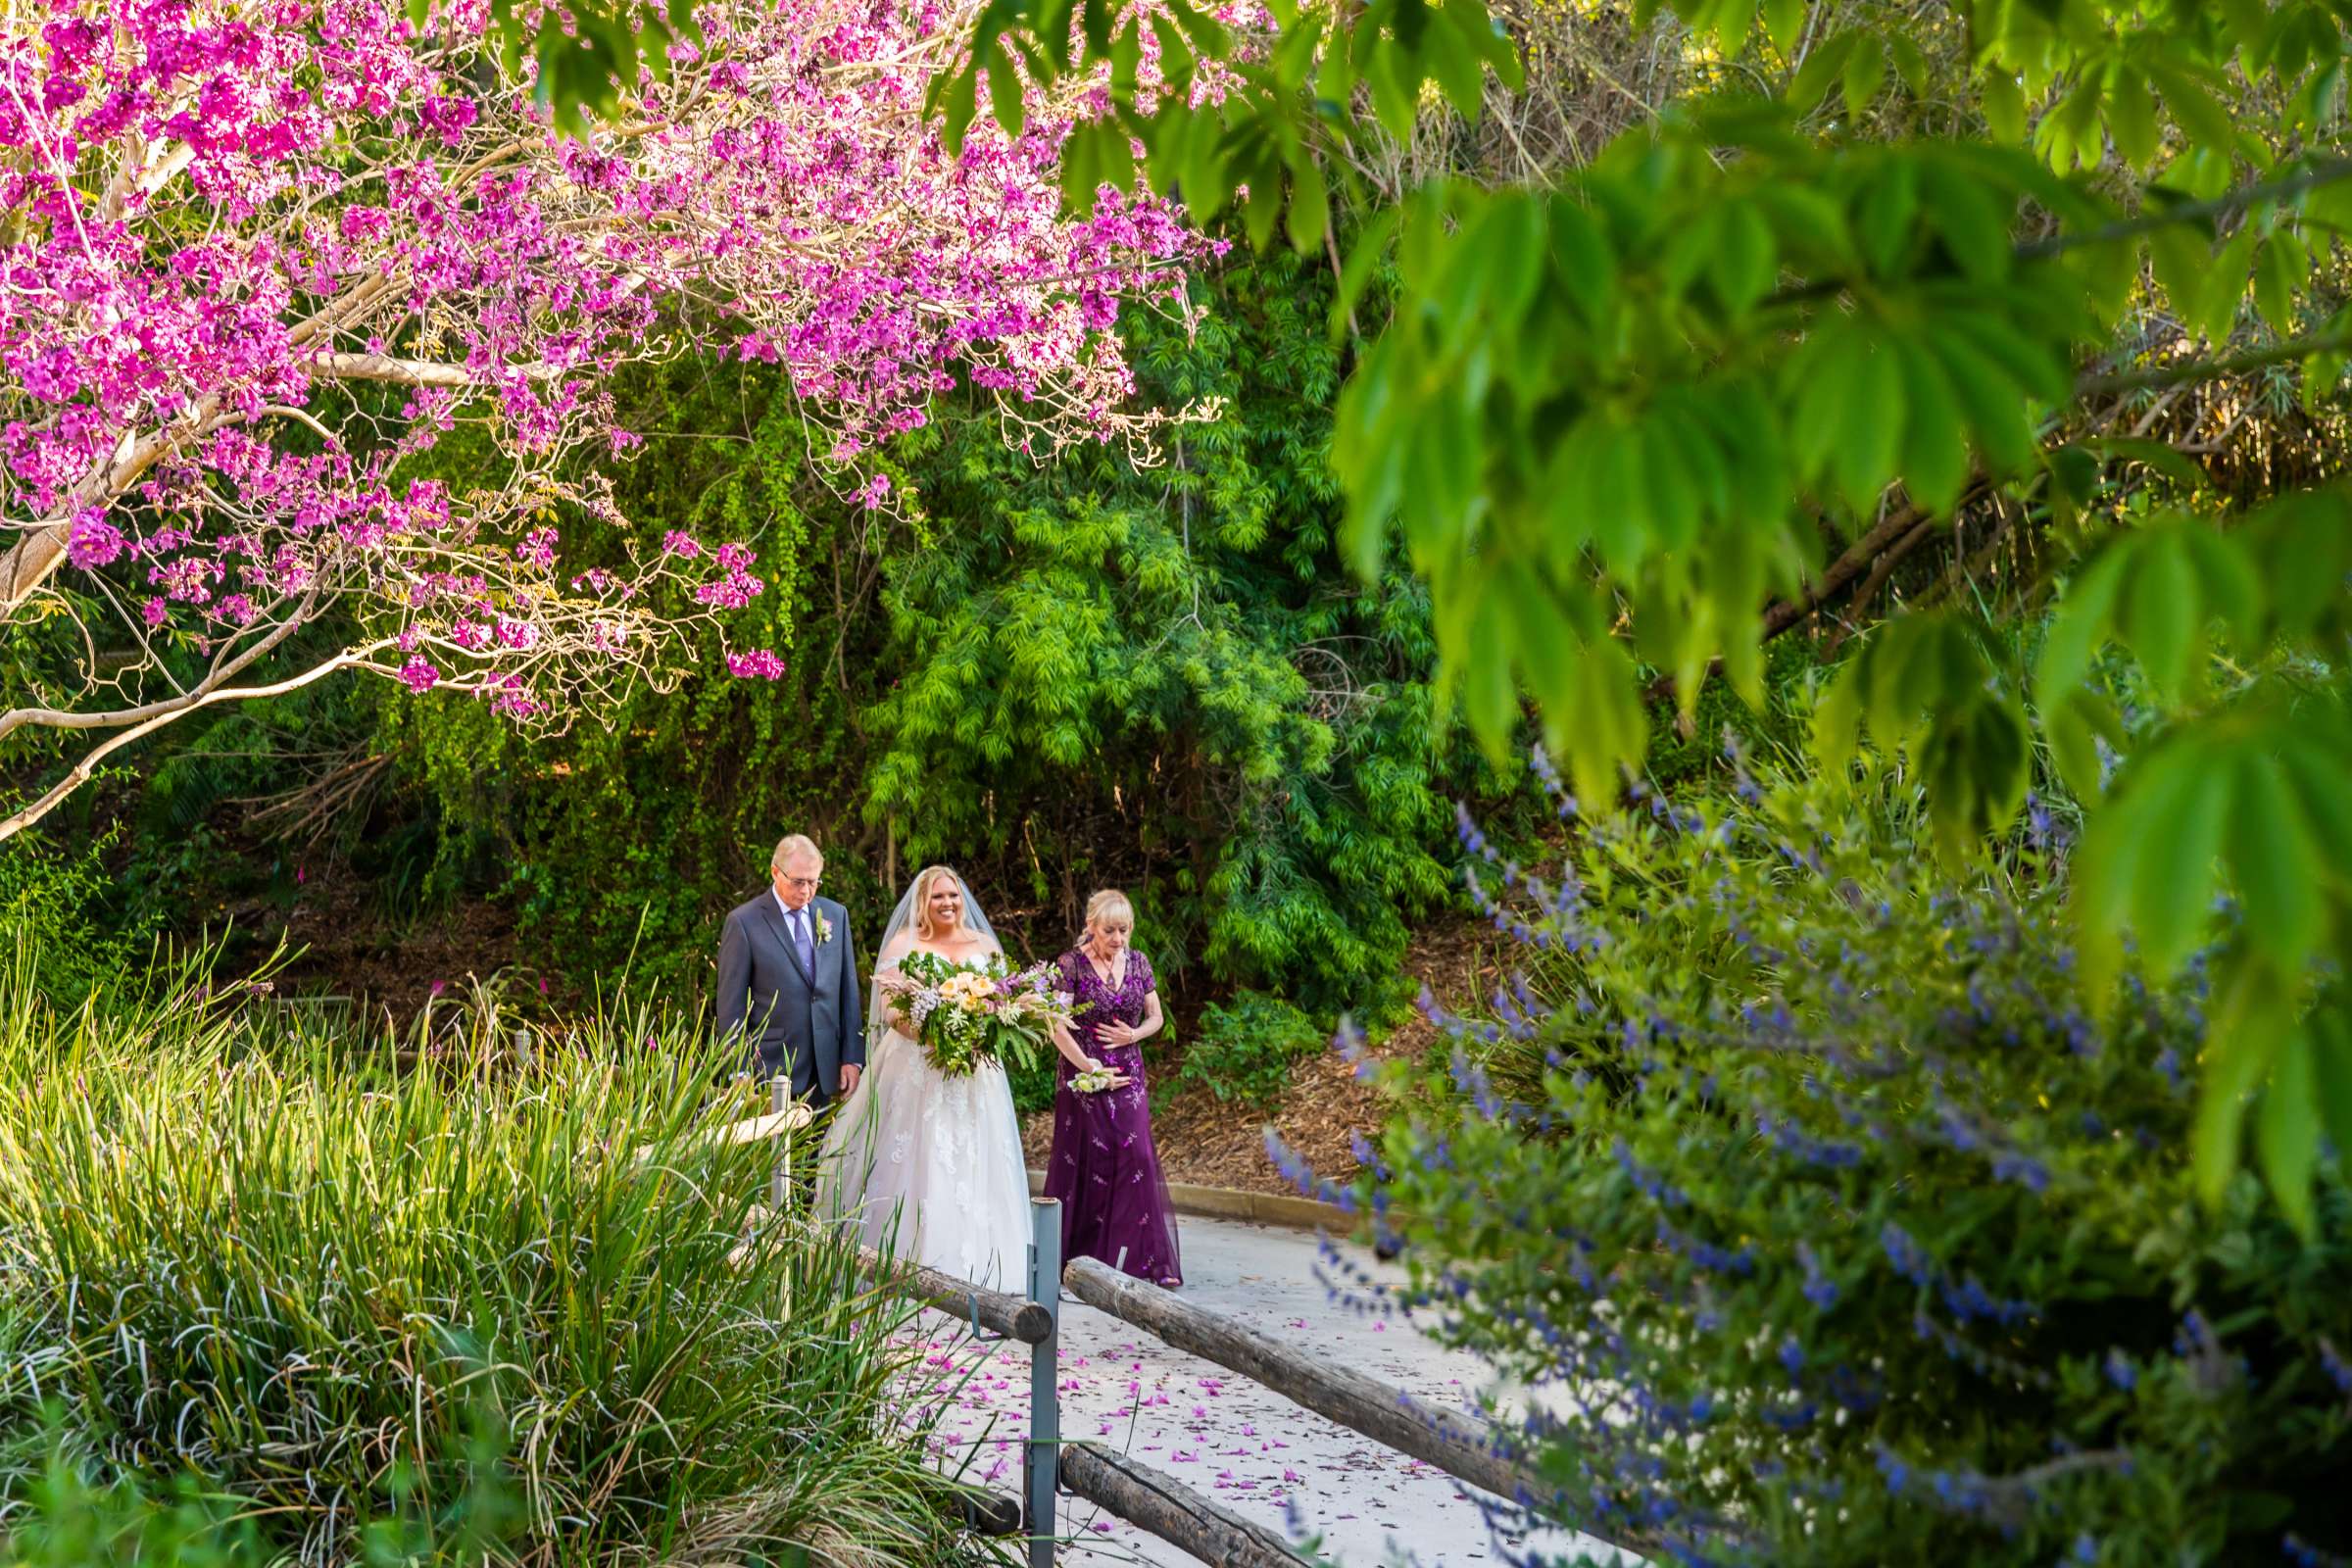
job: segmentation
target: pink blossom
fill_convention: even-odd
[[[767,650],[755,650],[748,653],[726,655],[726,662],[730,672],[740,678],[758,677],[772,680],[780,678],[785,672],[785,664],[779,656]]]
[[[972,391],[1001,401],[1025,452],[1148,428],[1116,329],[1123,303],[1175,297],[1187,267],[1214,252],[1165,201],[1105,191],[1083,219],[1061,204],[1061,150],[1080,101],[1054,102],[1016,137],[982,120],[953,154],[923,117],[936,72],[984,0],[706,0],[694,10],[703,36],[666,76],[630,83],[634,136],[555,137],[536,100],[535,65],[508,69],[482,0],[451,0],[426,29],[362,0],[277,0],[264,7],[43,0],[38,30],[0,54],[0,268],[10,279],[0,342],[0,484],[16,528],[63,530],[62,567],[96,572],[131,557],[151,591],[139,613],[160,629],[175,604],[202,606],[216,648],[238,647],[305,615],[350,619],[377,646],[404,633],[398,678],[418,692],[449,678],[519,723],[563,723],[582,705],[710,644],[703,632],[764,593],[748,542],[708,550],[680,531],[626,564],[568,563],[552,515],[585,514],[632,538],[608,478],[575,461],[626,462],[641,439],[621,426],[614,388],[627,366],[691,354],[734,354],[778,365],[829,481],[866,509],[905,504],[872,454],[893,436],[923,427],[940,395]],[[411,479],[416,460],[460,428],[485,443],[463,483]],[[751,675],[778,679],[782,661],[752,653]],[[564,579],[600,597],[585,605],[555,590]],[[682,564],[709,557],[717,571],[699,581]]]
[[[694,592],[696,601],[714,608],[733,609],[746,608],[764,588],[762,579],[746,573],[735,572],[724,578],[700,585]]]
[[[109,564],[121,556],[124,548],[124,540],[120,530],[100,513],[90,510],[82,513],[74,522],[69,539],[69,559],[75,568],[90,570]]]

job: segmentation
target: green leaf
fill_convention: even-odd
[[[2031,750],[2022,714],[2014,705],[1981,693],[1942,712],[1931,723],[1919,760],[1939,854],[1949,867],[1964,869],[1985,833],[2003,827],[2014,817],[2030,779]]]
[[[1905,414],[1902,476],[1910,495],[1931,513],[1948,517],[1965,486],[1969,469],[1969,456],[1957,404],[1942,367],[1930,350],[1919,343],[1889,340],[1886,350],[1894,356],[1901,371]]]
[[[1267,248],[1283,213],[1282,186],[1278,166],[1259,168],[1249,180],[1250,190],[1243,211],[1245,228],[1253,247],[1261,253]]]
[[[974,60],[945,78],[940,107],[943,141],[951,153],[960,154],[969,124],[975,116],[978,66]],[[1068,189],[1068,178],[1065,171],[1064,189]]]
[[[1319,247],[1328,229],[1330,214],[1325,180],[1318,162],[1311,150],[1302,147],[1291,170],[1293,183],[1288,219],[1288,234],[1295,248],[1303,253]]]
[[[1499,20],[1488,14],[1484,7],[1469,0],[1451,0],[1446,9],[1460,17],[1466,33],[1470,36],[1477,50],[1507,91],[1520,95],[1526,91],[1525,66],[1517,43]]]
[[[1337,282],[1330,328],[1335,342],[1346,328],[1350,315],[1363,296],[1384,258],[1400,220],[1401,210],[1394,206],[1380,208],[1355,234]]]
[[[1073,126],[1061,149],[1060,183],[1064,208],[1082,215],[1093,211],[1101,182],[1101,140],[1104,133],[1117,133],[1114,125],[1099,123]]]
[[[2036,668],[2036,696],[2041,705],[2053,706],[2078,696],[2108,637],[2110,620],[2123,578],[2124,555],[2121,550],[2110,550],[2068,583],[2047,627]]]
[[[1439,24],[1426,30],[1424,57],[1429,74],[1437,80],[1446,99],[1464,120],[1475,123],[1483,109],[1485,87],[1484,63],[1473,42],[1463,35],[1455,8],[1450,5],[1440,8],[1435,15]]]
[[[2250,749],[2238,759],[2234,811],[2230,814],[2228,853],[2249,935],[2268,959],[2288,975],[2297,975],[2324,936],[2325,906],[2317,878],[2318,847],[2307,828],[2299,805],[2270,758]]]
[[[2166,769],[2179,777],[2168,797],[2174,809],[2161,815],[2150,808],[2140,819],[2142,830],[2152,835],[2139,859],[2140,876],[2131,898],[2132,925],[2139,937],[2142,959],[2154,975],[2170,975],[2209,926],[2217,877],[2216,859],[2234,793],[2234,779],[2226,771],[2210,768],[2195,751],[2173,747],[2144,760],[2145,765]]]
[[[2240,978],[2226,992],[2225,1010],[2234,1015],[2237,1026],[2227,1034],[2209,1029],[2205,1047],[2205,1067],[2192,1134],[2192,1171],[2199,1194],[2209,1207],[2218,1207],[2238,1165],[2246,1099],[2260,1083],[2281,1035],[2292,1025],[2292,1015],[2268,989]]]
[[[2155,101],[2144,79],[2130,74],[2126,64],[2119,60],[2109,74],[2106,98],[2107,126],[2119,153],[2135,170],[2144,172],[2162,150],[2162,139],[2156,117]]]
[[[2022,88],[2014,74],[1996,63],[1986,66],[1982,80],[1983,105],[1992,136],[2000,143],[2023,146],[2027,136],[2027,107]]]
[[[1467,715],[1473,732],[1490,757],[1498,760],[1506,755],[1519,710],[1503,630],[1504,616],[1495,614],[1474,616],[1468,627],[1469,645],[1462,664]],[[1489,587],[1510,597],[1498,574]]]
[[[1887,35],[1892,62],[1897,74],[1914,97],[1926,98],[1931,92],[1929,70],[1925,57],[1915,42],[1906,33],[1897,32]]]
[[[2294,296],[2303,283],[2309,267],[2309,255],[2289,231],[2279,230],[2263,246],[2256,266],[2254,291],[2257,308],[2274,332],[2282,338],[2293,336],[2297,329]]]
[[[1405,50],[1389,44],[1374,51],[1364,65],[1364,78],[1371,89],[1376,119],[1391,137],[1400,142],[1407,140],[1416,115],[1418,81]]]
[[[2339,1149],[2352,1149],[2352,1022],[2345,1018],[2337,997],[2315,1007],[2302,1024],[2311,1048],[2314,1081],[2324,1124]]]
[[[1698,533],[1701,495],[1692,475],[1689,448],[1704,444],[1703,434],[1685,430],[1663,418],[1651,417],[1640,423],[1642,465],[1650,524],[1660,548],[1669,551],[1687,550]],[[1624,562],[1612,564],[1619,572],[1629,571],[1636,563]]]
[[[1848,505],[1859,513],[1873,506],[1893,473],[1895,455],[1904,426],[1905,409],[1904,384],[1890,344],[1874,343],[1852,361],[1845,402],[1847,420],[1839,435],[1834,465],[1838,482]]]
[[[2176,701],[2186,685],[2205,649],[2203,599],[2186,550],[2179,546],[2177,533],[2143,535],[2134,543],[2129,588],[2122,605],[2121,626],[2133,655],[2161,695]]]
[[[1942,243],[1973,282],[1992,282],[2008,276],[2012,263],[2010,233],[2015,202],[1997,197],[1985,182],[1971,172],[1939,159],[1924,163],[1921,169],[1921,193]]]
[[[1620,644],[1606,638],[1588,647],[1579,664],[1579,680],[1570,701],[1556,711],[1575,714],[1577,720],[1568,738],[1573,780],[1580,797],[1589,802],[1604,802],[1616,798],[1621,767],[1640,761],[1647,741],[1647,719],[1640,701],[1635,668]]]
[[[2149,259],[2158,281],[2162,284],[2176,316],[2192,330],[2204,319],[2204,299],[2212,278],[2209,269],[2213,259],[2210,245],[2200,231],[2185,224],[2174,224],[2155,230],[2148,238]]]
[[[1899,157],[1887,161],[1863,192],[1854,231],[1874,271],[1884,276],[1898,273],[1911,242],[1919,201],[1918,166],[1912,159]]]
[[[1955,397],[1966,414],[1988,470],[1995,478],[2016,474],[2032,465],[2035,439],[2020,388],[1965,335],[1965,328],[1943,328],[1930,340],[1943,366]]]
[[[1849,117],[1858,119],[1875,99],[1884,83],[1886,72],[1885,45],[1876,33],[1860,34],[1845,62],[1840,81],[1842,99]]]
[[[1584,317],[1588,326],[1597,327],[1607,319],[1615,303],[1616,259],[1602,227],[1568,195],[1554,195],[1549,202],[1551,254],[1564,287]]]
[[[2111,709],[2100,699],[2075,692],[2056,702],[2044,704],[2039,710],[2042,731],[2062,782],[2081,800],[2087,803],[2099,800],[2102,794],[2102,769],[2095,739],[2115,726]]]
[[[2169,65],[2157,64],[2150,66],[2149,78],[2178,122],[2190,138],[2210,149],[2229,149],[2236,144],[2235,130],[2228,112],[2193,76]]]
[[[2291,1224],[2308,1241],[2314,1237],[2316,1225],[2310,1185],[2318,1157],[2321,1125],[2318,1084],[2310,1043],[2298,1029],[2283,1041],[2257,1111],[2256,1152],[2273,1194]]]
[[[988,52],[988,107],[998,120],[998,125],[1008,137],[1021,135],[1021,119],[1025,110],[1021,101],[1021,73],[1014,71],[1011,50],[999,45]]]
[[[1745,315],[1770,289],[1778,273],[1778,259],[1771,225],[1751,203],[1739,202],[1722,209],[1718,241],[1710,257],[1709,281],[1718,297],[1733,316]]]
[[[1541,201],[1529,194],[1506,191],[1494,197],[1469,243],[1488,252],[1488,278],[1485,307],[1490,327],[1507,334],[1521,326],[1544,279],[1545,220]]]
[[[1813,755],[1824,771],[1840,772],[1849,765],[1856,752],[1861,718],[1862,662],[1856,658],[1836,672],[1814,709],[1810,735]]]
[[[2035,135],[2037,146],[2047,164],[2061,174],[2082,166],[2095,165],[2101,149],[2099,130],[2100,90],[2096,78],[2085,78],[2077,82],[2039,122]]]
[[[1786,103],[1800,114],[1809,113],[1819,105],[1833,83],[1838,81],[1847,62],[1855,52],[1860,35],[1852,31],[1842,31],[1817,44],[1791,78],[1785,94]]]
[[[1494,598],[1510,624],[1510,651],[1526,672],[1529,689],[1545,711],[1559,710],[1573,693],[1579,657],[1566,616],[1554,603],[1540,569],[1529,564],[1513,564],[1494,577]]]

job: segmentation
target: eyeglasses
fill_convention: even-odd
[[[787,885],[796,889],[812,893],[818,886],[822,876],[803,877],[793,877],[782,872],[780,868],[771,867],[771,871]]]

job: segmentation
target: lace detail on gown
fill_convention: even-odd
[[[940,1074],[917,1044],[892,1028],[869,1048],[867,1068],[833,1119],[823,1144],[817,1186],[818,1212],[855,1225],[867,1245],[992,1289],[1018,1290],[1023,1285],[1030,1232],[1030,1197],[1024,1156],[1008,1081],[1001,1066],[988,1062],[966,1076]]]

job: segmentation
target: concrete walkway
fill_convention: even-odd
[[[1355,1435],[1222,1368],[1184,1353],[1072,1298],[1061,1306],[1061,1418],[1064,1438],[1109,1444],[1176,1477],[1234,1512],[1292,1538],[1320,1536],[1323,1554],[1350,1568],[1370,1568],[1407,1553],[1430,1568],[1502,1560],[1481,1508],[1451,1477]],[[1332,1302],[1314,1273],[1317,1241],[1311,1234],[1230,1221],[1188,1219],[1181,1232],[1188,1299],[1391,1382],[1441,1406],[1463,1406],[1488,1380],[1483,1363],[1429,1342],[1402,1320],[1357,1315]],[[941,1463],[1007,1494],[1018,1494],[1028,1388],[1028,1351],[1015,1344],[980,1347],[928,1314],[939,1335],[929,1348],[922,1402],[941,1411],[934,1447]],[[1195,1560],[1077,1497],[1063,1497],[1064,1564],[1152,1563],[1183,1568]],[[1533,1545],[1556,1561],[1588,1548],[1600,1563],[1637,1561],[1566,1532],[1545,1530],[1533,1543],[1513,1536],[1513,1550]],[[1387,1280],[1399,1277],[1350,1246],[1349,1260]]]

